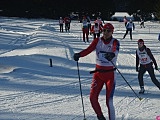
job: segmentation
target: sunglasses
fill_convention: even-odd
[[[103,29],[103,32],[106,32],[107,30],[108,33],[112,31],[113,30],[107,29]]]
[[[139,42],[138,45],[145,44],[143,42]]]

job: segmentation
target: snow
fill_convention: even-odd
[[[11,18],[1,17],[0,20],[0,92],[0,120],[81,120],[84,118],[82,106],[77,68],[77,64],[73,59],[73,54],[82,50],[88,47],[89,43],[83,43],[82,40],[81,24],[77,21],[72,21],[70,34],[65,32],[61,33],[59,31],[58,21],[49,19],[33,19]],[[106,22],[110,22],[114,25],[115,29],[113,36],[119,40],[121,45],[117,63],[117,67],[121,73],[132,87],[138,96],[144,98],[140,101],[136,96],[118,72],[117,73],[116,86],[114,98],[114,104],[116,112],[116,120],[155,120],[156,116],[160,116],[160,106],[159,102],[160,96],[160,91],[152,82],[148,74],[144,75],[146,94],[142,95],[138,95],[139,87],[137,77],[137,73],[135,69],[135,51],[137,48],[137,40],[141,38],[145,40],[145,45],[150,48],[156,60],[158,65],[160,65],[160,41],[158,41],[158,37],[160,28],[160,24],[155,22],[145,22],[146,28],[141,29],[137,22],[135,22],[136,28],[133,32],[133,40],[131,41],[128,34],[125,39],[121,39],[125,32],[124,24],[122,22],[104,21]],[[80,78],[81,82],[85,113],[87,120],[97,120],[96,116],[91,106],[89,99],[90,86],[92,78],[92,75],[88,73],[95,68],[95,52],[93,52],[86,57],[80,58],[79,62]],[[104,114],[108,120],[107,108],[105,104],[105,86],[99,96],[99,100]],[[156,77],[160,82],[160,73],[155,70]],[[54,67],[50,67],[50,58]],[[94,37],[90,36],[90,43]]]
[[[115,12],[115,14],[111,17],[123,17],[123,19],[125,15],[128,19],[128,17],[133,17],[133,15],[130,15],[126,12]]]
[[[113,20],[116,18],[118,21],[123,22],[124,17],[125,15],[128,20],[130,20],[130,19],[134,20],[134,19],[133,15],[130,15],[126,12],[115,12],[114,16],[113,14],[111,18]]]

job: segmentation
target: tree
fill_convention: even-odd
[[[160,20],[160,0],[156,0],[156,3],[154,8],[156,13],[156,17]]]

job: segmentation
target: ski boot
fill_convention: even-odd
[[[141,91],[140,89],[139,94],[144,94],[145,90],[144,87],[141,87]]]
[[[101,116],[97,116],[98,120],[106,120],[106,119],[102,114]]]

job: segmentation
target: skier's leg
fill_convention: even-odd
[[[130,31],[130,38],[132,41],[132,28]]]
[[[89,34],[88,27],[85,32],[86,32],[86,37],[88,43],[89,41],[89,37],[88,36]]]
[[[63,23],[62,25],[62,33],[63,31]]]
[[[60,24],[60,32],[62,32],[62,24]]]
[[[94,40],[96,37],[96,33],[94,33]]]
[[[160,83],[156,78],[154,72],[153,66],[149,66],[151,67],[147,68],[147,70],[150,76],[153,83],[160,89]]]
[[[138,75],[139,84],[140,88],[142,91],[143,93],[144,91],[144,85],[143,76],[146,71],[146,70],[145,66],[140,65],[140,69]]]
[[[97,33],[97,37],[100,37],[100,33]]]
[[[125,38],[128,33],[128,30],[126,30],[126,32],[123,37],[123,40]]]
[[[83,42],[85,42],[85,30],[84,27],[82,33],[83,31]]]
[[[65,30],[67,33],[67,23],[65,23]]]
[[[100,92],[101,91],[104,84],[104,82],[100,79],[98,74],[101,74],[97,72],[95,73],[94,74],[91,86],[90,95],[90,101],[92,106],[94,110],[97,115],[97,117],[99,117],[103,116],[103,115],[100,105],[98,101],[98,97]]]
[[[111,72],[108,73],[109,78],[107,79],[110,79],[106,81],[106,104],[108,108],[108,112],[109,120],[115,120],[115,109],[113,103],[113,98],[115,87],[115,79],[114,81],[115,77],[114,78],[115,71]]]
[[[69,22],[67,28],[69,32],[70,29],[70,24]]]

